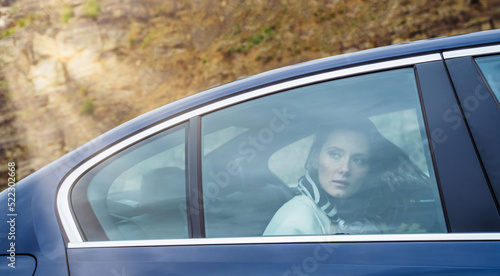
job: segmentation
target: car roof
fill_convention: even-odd
[[[179,100],[161,107],[139,116],[121,125],[99,137],[99,145],[104,146],[111,144],[121,139],[174,116],[190,111],[204,105],[253,89],[284,81],[309,75],[315,73],[328,71],[344,67],[392,59],[399,57],[408,57],[412,56],[465,48],[477,45],[486,45],[500,42],[500,29],[467,34],[445,37],[435,38],[376,48],[319,59],[276,69],[215,87]]]

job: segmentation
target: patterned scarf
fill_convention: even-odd
[[[308,172],[307,171],[306,175],[299,179],[298,188],[301,193],[309,197],[327,216],[343,230],[347,227],[344,220],[337,216],[338,212],[333,201],[333,198],[322,188],[317,186],[317,185]]]

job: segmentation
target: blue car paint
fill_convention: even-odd
[[[16,186],[16,253],[20,261],[29,263],[26,271],[32,270],[32,262],[30,258],[36,259],[36,275],[68,275],[65,240],[57,219],[55,201],[57,188],[64,176],[73,168],[91,156],[128,136],[158,122],[200,106],[256,87],[317,72],[330,70],[346,66],[387,59],[424,53],[431,53],[474,45],[494,43],[500,41],[500,30],[495,30],[446,38],[440,38],[385,47],[322,59],[274,70],[205,91],[157,109],[136,118],[112,130],[69,153],[19,182]],[[205,261],[198,258],[199,268],[193,265],[186,265],[189,259],[182,259],[191,256],[219,258],[218,263],[226,263],[235,267],[239,265],[254,268],[249,271],[264,271],[264,268],[271,272],[285,271],[292,263],[299,263],[308,256],[305,252],[312,252],[318,244],[304,245],[289,245],[285,251],[285,245],[241,245],[248,253],[247,257],[239,259],[231,254],[231,246],[202,246],[107,249],[99,249],[106,258],[89,258],[87,263],[74,263],[76,271],[80,265],[87,265],[87,269],[101,265],[121,273],[122,268],[130,269],[132,276],[135,269],[140,274],[141,269],[150,270],[155,268],[140,263],[136,269],[128,262],[121,266],[119,257],[123,254],[137,257],[140,262],[144,256],[161,258],[168,264],[195,273],[204,272],[217,264],[217,260]],[[496,260],[488,260],[485,256],[500,256],[499,242],[490,243],[484,242],[472,243],[474,251],[479,253],[477,260],[470,260],[470,254],[459,254],[464,250],[472,250],[469,243],[466,247],[463,242],[447,242],[440,246],[445,267],[459,265],[466,271],[490,274],[490,272],[500,273]],[[380,267],[380,262],[398,259],[397,248],[404,247],[406,253],[409,246],[415,247],[415,253],[426,254],[423,243],[389,243],[382,248],[394,247],[395,252],[380,254],[379,264],[373,259],[372,267]],[[8,223],[0,223],[0,253],[2,258],[7,258],[7,253],[10,243],[7,239],[9,228]],[[266,262],[265,256],[261,256],[263,246],[268,251],[278,250],[280,254],[291,254],[290,259]],[[381,243],[359,243],[359,252],[352,252],[353,262],[366,250],[376,252]],[[382,273],[400,274],[409,267],[396,266],[379,268]],[[7,191],[0,193],[0,205],[7,209]],[[70,251],[68,258],[86,253],[87,249],[75,249]],[[431,272],[443,272],[442,267],[429,265],[429,268],[420,268],[422,272],[427,269]],[[338,270],[342,267],[354,268],[354,263],[347,263],[342,266],[335,266]],[[115,258],[115,266],[103,261],[110,258]],[[7,222],[7,212],[3,211],[0,216]],[[431,252],[429,256],[437,259],[442,257]],[[362,268],[355,268],[357,272],[349,274],[362,274]],[[30,254],[35,257],[23,257],[23,254]],[[334,244],[342,248],[343,244]],[[175,258],[168,261],[167,257]],[[317,269],[327,269],[322,266]]]
[[[160,270],[163,275],[330,275],[412,275],[419,274],[442,275],[499,275],[500,265],[496,258],[500,252],[500,243],[482,242],[389,242],[363,242],[360,243],[292,244],[217,245],[123,248],[81,249],[70,249],[69,256],[72,271],[78,272],[71,275],[113,275],[118,272],[123,273],[118,275],[157,275]],[[482,253],[474,255],[470,252]]]
[[[61,166],[61,163],[56,162],[20,182],[16,186],[16,202],[15,247],[16,255],[25,254],[31,254],[36,257],[37,269],[37,275],[68,275],[66,256],[66,249],[62,233],[56,215],[54,205],[57,187],[60,180],[60,175],[53,169],[57,166]],[[7,238],[10,226],[6,223],[0,224],[0,252],[4,253],[10,245],[10,241]],[[7,211],[7,193],[3,192],[0,196],[0,201]],[[7,221],[7,213],[5,210],[1,215],[3,221]],[[18,265],[16,269],[11,271],[18,273]]]
[[[15,265],[12,265],[12,261],[2,255],[0,259],[0,275],[5,275],[16,276],[33,275],[36,270],[36,261],[33,256],[25,255],[15,255]]]

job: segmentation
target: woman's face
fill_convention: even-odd
[[[363,134],[359,132],[348,130],[336,130],[329,134],[320,150],[314,163],[313,167],[318,170],[318,176],[320,184],[327,193],[334,197],[341,198],[347,198],[353,195],[359,190],[367,175],[369,170],[369,143],[367,137]]]

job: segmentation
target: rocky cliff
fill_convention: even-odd
[[[16,162],[20,179],[67,152],[128,119],[177,99],[213,86],[277,67],[345,52],[432,37],[457,34],[500,27],[500,0],[479,1],[451,0],[439,1],[423,0],[384,1],[344,0],[289,1],[283,0],[77,0],[0,0],[0,170],[3,180],[8,162]]]

